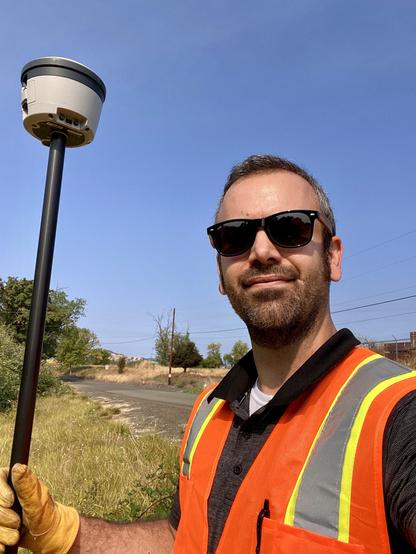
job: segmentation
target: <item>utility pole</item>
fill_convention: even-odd
[[[172,367],[173,349],[174,334],[175,320],[175,308],[173,308],[172,322],[171,339],[170,343],[169,362],[168,383],[168,385],[171,385],[171,371]]]

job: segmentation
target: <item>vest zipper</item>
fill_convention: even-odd
[[[262,509],[259,513],[257,519],[257,542],[255,552],[258,554],[260,553],[261,545],[261,540],[263,520],[265,517],[270,518],[269,501],[270,500],[266,499],[264,501],[264,505]]]

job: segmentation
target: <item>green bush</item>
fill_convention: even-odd
[[[12,407],[13,403],[17,398],[19,387],[24,348],[13,341],[7,329],[4,325],[0,325],[0,411],[4,411]]]
[[[0,324],[0,412],[5,411],[13,407],[18,397],[22,367],[23,363],[24,349],[23,345],[17,344],[12,338],[6,326]],[[42,367],[39,375],[38,388],[38,393],[43,395],[52,392],[56,393],[61,391],[65,386],[57,379],[49,369]]]
[[[121,374],[123,373],[126,366],[126,358],[125,356],[121,356],[117,361],[118,373]]]

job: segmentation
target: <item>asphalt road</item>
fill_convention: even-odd
[[[115,407],[120,410],[120,414],[115,417],[128,423],[136,435],[152,432],[163,434],[174,439],[181,438],[183,430],[196,396],[192,394],[182,392],[167,386],[158,386],[108,382],[85,379],[81,379],[74,377],[68,377],[64,380],[77,391],[99,401],[105,405]]]

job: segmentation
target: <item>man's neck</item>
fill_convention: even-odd
[[[259,387],[262,392],[266,394],[275,394],[281,387],[331,336],[335,334],[336,329],[330,317],[327,318],[318,329],[313,329],[311,333],[300,340],[286,346],[277,348],[263,346],[253,343],[253,355],[259,378]]]

